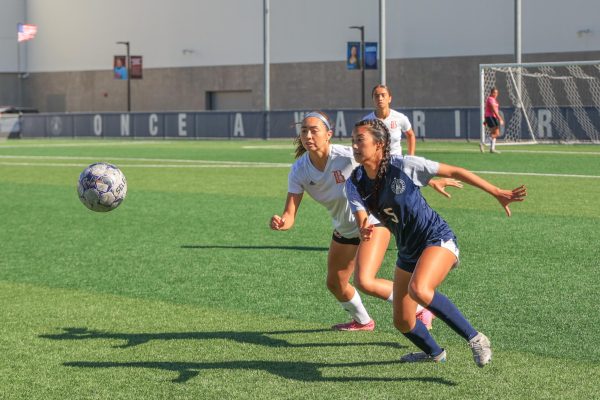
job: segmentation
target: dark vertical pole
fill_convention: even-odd
[[[361,80],[361,106],[363,110],[365,107],[365,51],[364,30],[364,26],[350,26],[349,29],[356,29],[360,30],[360,58]]]
[[[126,54],[127,60],[126,58],[127,72],[127,111],[130,112],[131,110],[131,70],[130,49],[130,43],[126,41],[126,48],[127,56]]]
[[[361,38],[361,106],[363,110],[365,107],[365,51],[364,30],[364,26],[360,26]]]

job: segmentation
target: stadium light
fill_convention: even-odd
[[[118,44],[122,44],[126,46],[126,51],[127,85],[127,111],[130,112],[131,110],[131,73],[130,50],[130,42],[128,41],[119,41],[115,43]]]
[[[360,58],[361,80],[361,106],[364,110],[365,106],[365,62],[364,58],[365,54],[364,33],[364,26],[350,26],[349,29],[356,29],[360,30],[361,40],[360,38],[361,48]]]

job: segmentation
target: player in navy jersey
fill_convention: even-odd
[[[288,177],[288,194],[282,215],[273,215],[270,222],[270,228],[277,231],[283,231],[291,228],[294,224],[297,212],[305,192],[328,210],[334,229],[329,249],[327,264],[327,287],[351,317],[351,322],[334,325],[333,329],[346,331],[373,330],[375,325],[363,304],[358,291],[349,283],[354,272],[355,260],[359,248],[363,269],[360,277],[354,276],[355,283],[362,292],[392,302],[392,281],[377,278],[376,274],[384,258],[390,238],[390,232],[375,220],[371,221],[375,225],[371,239],[367,242],[360,242],[360,232],[350,208],[346,195],[345,182],[354,168],[359,164],[355,163],[351,147],[329,143],[333,134],[330,121],[324,113],[312,112],[306,115],[302,122],[300,134],[296,139],[296,161],[293,165]],[[418,317],[430,326],[431,322],[430,312],[422,307]],[[447,196],[445,179],[440,181],[434,189]],[[447,184],[455,186],[452,181]]]
[[[526,195],[526,188],[521,186],[512,190],[503,190],[465,169],[411,156],[404,157],[391,155],[389,151],[390,136],[387,127],[379,120],[363,120],[356,124],[352,134],[354,159],[362,165],[355,169],[346,184],[347,194],[356,219],[360,224],[362,241],[369,241],[373,230],[367,219],[367,212],[378,218],[395,236],[398,249],[397,267],[394,274],[393,313],[394,324],[421,352],[407,354],[401,358],[401,362],[446,361],[446,352],[436,342],[422,323],[414,317],[417,304],[427,308],[467,341],[477,365],[482,367],[490,361],[492,356],[490,341],[484,334],[475,330],[454,304],[446,297],[436,290],[450,271],[458,262],[459,252],[455,235],[444,219],[427,204],[419,189],[435,176],[448,177],[460,180],[485,191],[497,199],[507,214],[511,215],[509,203],[523,201]]]
[[[402,156],[402,139],[404,135],[407,145],[406,155],[415,155],[416,147],[416,137],[409,120],[407,116],[391,108],[392,97],[392,93],[389,87],[382,84],[378,84],[372,88],[372,99],[374,106],[374,111],[363,117],[362,120],[373,119],[378,119],[383,122],[388,129],[390,134],[390,154]],[[358,264],[355,273],[355,278],[361,285],[361,290],[368,293],[373,292],[371,288],[375,288],[379,285],[375,278],[377,270],[373,271],[370,267],[375,265]],[[439,180],[430,180],[430,186],[447,197],[451,197],[444,189],[445,186],[452,186],[462,188],[462,184],[459,181],[451,179]],[[417,311],[419,319],[426,324],[427,328],[431,330],[434,315],[424,309]],[[359,249],[358,257],[362,255],[362,249]],[[443,185],[443,187],[438,187],[438,185]]]

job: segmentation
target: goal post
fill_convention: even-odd
[[[484,118],[485,102],[492,88],[496,87],[499,91],[500,110],[505,121],[500,138],[505,143],[536,143],[540,142],[575,143],[600,143],[600,61],[529,63],[514,64],[483,64],[479,65],[480,114],[482,123]],[[481,141],[485,143],[486,127],[481,123]]]

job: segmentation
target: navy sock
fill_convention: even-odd
[[[408,339],[416,346],[427,354],[434,357],[442,353],[443,349],[437,344],[423,323],[418,319],[416,321],[416,325],[411,331],[407,333],[402,334]]]
[[[440,293],[436,291],[432,301],[427,307],[434,315],[442,320],[457,333],[467,340],[471,339],[477,335],[477,331],[473,328],[456,306],[446,297]]]

